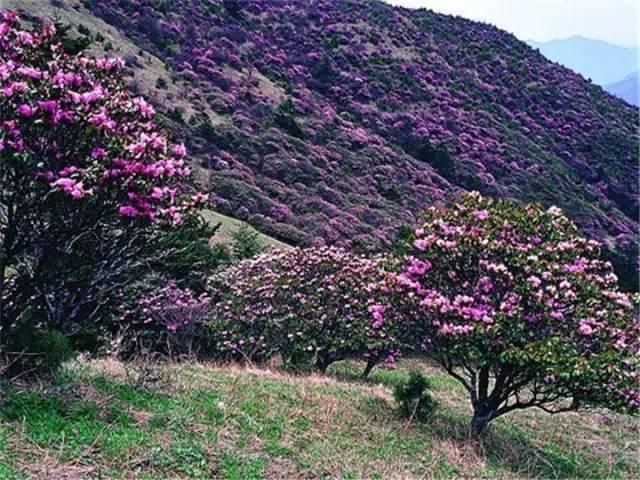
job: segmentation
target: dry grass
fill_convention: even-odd
[[[344,363],[334,367],[330,376],[290,374],[281,370],[234,365],[196,364],[159,364],[150,369],[111,360],[82,361],[67,365],[56,388],[38,393],[46,399],[57,398],[56,408],[36,403],[24,393],[11,400],[35,418],[0,420],[0,439],[4,437],[4,447],[0,449],[0,479],[3,471],[21,472],[23,478],[154,478],[304,479],[311,478],[378,478],[393,479],[426,478],[636,478],[640,473],[638,462],[640,422],[607,412],[570,414],[553,417],[537,411],[527,411],[497,420],[486,438],[480,441],[468,437],[468,402],[461,387],[435,367],[416,361],[406,361],[398,371],[376,371],[368,383],[356,379],[362,365]],[[441,406],[426,424],[409,423],[396,414],[390,388],[417,367],[432,379],[433,391]],[[55,427],[77,432],[75,442],[55,435]]]

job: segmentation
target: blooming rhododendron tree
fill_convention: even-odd
[[[468,390],[474,410],[472,429],[481,433],[492,419],[514,410],[535,406],[549,412],[559,412],[584,407],[602,406],[624,411],[635,411],[640,407],[639,370],[639,325],[629,295],[620,292],[610,264],[599,259],[599,244],[578,236],[575,226],[555,207],[546,211],[539,206],[487,199],[477,194],[468,194],[456,205],[447,209],[432,208],[425,212],[415,232],[401,273],[391,282],[407,312],[407,320],[415,330],[417,346],[437,361]]]
[[[172,145],[154,122],[154,110],[144,99],[131,97],[121,78],[122,60],[109,58],[90,58],[66,53],[60,37],[51,25],[42,24],[31,30],[23,29],[12,12],[3,12],[0,21],[0,346],[19,322],[39,322],[60,330],[70,330],[74,321],[90,323],[112,299],[110,288],[144,261],[143,254],[153,224],[179,225],[189,207],[205,198],[188,191],[189,170],[185,163],[184,145]]]
[[[380,304],[385,297],[383,258],[367,259],[336,248],[319,248],[295,249],[264,254],[226,269],[211,279],[212,294],[217,302],[214,308],[213,330],[217,349],[234,357],[263,360],[277,353],[281,354],[286,362],[297,365],[312,361],[322,372],[333,362],[351,357],[368,359],[367,374],[376,364],[391,365],[400,347],[396,320],[391,309]]]

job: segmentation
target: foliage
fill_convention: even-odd
[[[400,348],[395,319],[390,311],[376,304],[385,294],[380,285],[385,275],[383,258],[366,259],[336,248],[323,247],[272,252],[242,262],[218,273],[211,278],[210,289],[216,303],[213,309],[214,317],[211,325],[215,348],[222,354],[241,359],[265,360],[279,353],[287,364],[300,366],[312,363],[322,372],[333,362],[349,357],[367,358],[371,367],[380,363],[390,367]]]
[[[74,357],[75,351],[69,339],[58,331],[34,329],[30,326],[13,334],[8,343],[6,357],[7,369],[3,374],[9,377],[26,372],[35,375],[49,375],[56,371],[64,362]]]
[[[235,260],[244,260],[255,256],[263,252],[265,248],[260,241],[259,233],[251,228],[244,222],[236,231],[232,233],[232,243],[231,248],[233,256]]]
[[[0,24],[0,238],[0,345],[5,344],[14,331],[35,326],[58,331],[69,336],[95,335],[100,322],[119,301],[116,292],[125,281],[146,265],[150,254],[157,261],[162,261],[162,253],[151,248],[159,231],[180,225],[193,207],[207,198],[193,191],[189,181],[190,172],[185,163],[185,149],[182,144],[172,145],[153,121],[154,110],[144,99],[130,97],[121,76],[122,59],[90,58],[67,53],[55,28],[43,23],[31,30],[22,29],[16,14],[3,12]]]
[[[186,216],[179,228],[162,230],[156,237],[151,251],[162,252],[161,257],[157,260],[150,258],[149,270],[162,274],[169,278],[178,279],[189,287],[202,292],[205,286],[206,276],[219,267],[230,263],[231,257],[225,245],[211,245],[211,239],[220,227],[220,224],[212,225],[199,215],[194,214]]]
[[[428,379],[421,373],[417,371],[412,371],[406,381],[398,384],[394,388],[394,398],[399,405],[400,413],[406,418],[411,420],[415,419],[421,422],[425,421],[431,416],[437,405],[436,402],[428,391],[430,387]]]
[[[629,295],[619,292],[610,263],[599,260],[599,243],[579,237],[575,226],[555,206],[546,211],[537,205],[492,200],[475,193],[464,195],[454,207],[443,209],[431,208],[424,213],[411,241],[412,250],[405,257],[401,272],[389,285],[399,296],[406,319],[413,327],[416,346],[435,359],[468,390],[475,413],[472,425],[477,432],[483,430],[489,421],[510,411],[534,406],[552,412],[571,410],[580,407],[607,407],[615,410],[637,411],[640,406],[639,375],[639,323]]]

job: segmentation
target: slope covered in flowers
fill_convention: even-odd
[[[638,202],[637,111],[567,69],[553,63],[511,35],[490,26],[427,11],[398,9],[377,1],[259,0],[87,0],[83,4],[96,16],[120,30],[143,50],[165,61],[176,82],[187,82],[175,101],[193,106],[184,116],[171,101],[157,107],[173,120],[207,171],[220,211],[248,220],[274,236],[293,243],[334,243],[377,247],[392,240],[397,226],[411,220],[414,212],[457,189],[478,190],[485,194],[540,201],[562,207],[588,235],[605,240],[628,265],[637,252]],[[69,3],[57,1],[64,8],[72,8]]]

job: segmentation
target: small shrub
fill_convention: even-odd
[[[241,260],[250,258],[256,256],[264,251],[264,247],[260,241],[258,232],[252,229],[246,224],[242,224],[242,226],[236,231],[232,233],[233,242],[231,248],[233,256],[236,260]]]
[[[74,357],[75,352],[70,340],[59,331],[51,330],[42,330],[24,329],[13,337],[7,349],[10,353],[9,359],[8,377],[26,373],[36,376],[41,375],[52,374],[66,361]]]
[[[121,319],[130,330],[119,353],[128,356],[133,356],[140,353],[147,354],[158,352],[173,359],[185,358],[194,359],[204,354],[210,342],[208,325],[211,318],[211,299],[206,293],[198,294],[189,288],[179,285],[173,281],[165,281],[161,278],[147,278],[130,304],[123,308]]]
[[[426,421],[431,415],[437,406],[437,402],[433,398],[428,391],[430,386],[427,378],[422,373],[415,371],[411,371],[408,380],[395,386],[394,391],[394,397],[399,406],[399,410],[402,416],[411,420],[415,419],[421,422]]]
[[[87,27],[81,24],[77,27],[79,33],[86,36],[89,36],[91,32],[90,31]]]

